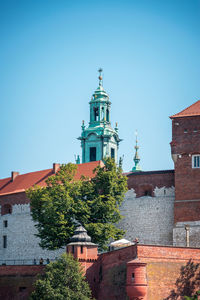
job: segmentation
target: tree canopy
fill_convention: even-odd
[[[64,299],[73,300],[87,300],[91,299],[91,291],[88,284],[83,276],[82,270],[80,265],[78,261],[73,258],[71,254],[63,254],[59,259],[53,262],[48,265],[46,265],[44,274],[39,275],[34,285],[35,289],[31,295],[29,299],[32,300],[66,300]]]
[[[38,230],[37,236],[41,238],[40,247],[52,250],[59,248],[66,245],[73,233],[78,222],[82,224],[86,229],[91,237],[93,242],[98,244],[102,250],[110,238],[117,239],[123,237],[124,231],[116,227],[116,223],[122,218],[120,214],[119,208],[124,198],[124,195],[127,190],[127,181],[126,177],[122,175],[122,169],[116,165],[113,159],[107,157],[104,167],[98,166],[94,171],[95,175],[92,179],[83,177],[79,180],[73,180],[77,170],[77,165],[72,164],[62,165],[57,173],[46,180],[47,187],[36,186],[27,191],[27,195],[31,201],[32,215],[33,220],[36,221],[36,226]]]

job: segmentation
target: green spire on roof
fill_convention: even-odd
[[[137,131],[135,132],[136,138],[136,144],[134,148],[135,148],[135,155],[133,160],[134,160],[135,165],[132,169],[132,173],[133,172],[141,171],[141,169],[139,165],[140,159],[138,152],[139,147],[138,144],[137,135]]]

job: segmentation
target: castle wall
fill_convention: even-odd
[[[44,266],[22,266],[16,265],[18,266],[0,266],[0,299],[7,300],[23,300],[28,299],[28,298],[30,294],[33,290],[33,284],[36,278],[37,274],[42,272],[44,268]]]
[[[37,229],[35,227],[30,214],[30,204],[16,204],[12,206],[12,214],[6,214],[0,216],[0,238],[1,236],[0,245],[0,265],[5,259],[7,264],[33,264],[33,260],[36,259],[38,264],[40,257],[46,260],[47,258],[54,259],[66,250],[62,249],[54,251],[43,250],[39,245],[39,239],[34,235],[37,233]],[[5,249],[3,243],[3,236],[7,236],[7,244]],[[7,226],[6,228],[3,221],[7,221]],[[26,260],[23,263],[22,260]]]
[[[189,245],[193,247],[200,247],[200,221],[196,221],[192,222],[191,221],[189,222],[177,222],[173,229],[173,245],[175,246],[179,246],[186,247],[186,234],[185,225],[189,225]]]
[[[180,248],[156,246],[142,245],[138,245],[137,249],[138,257],[142,262],[148,263],[146,268],[147,276],[148,287],[147,298],[149,300],[163,300],[182,299],[184,295],[190,296],[194,295],[195,291],[199,290],[199,286],[197,278],[200,271],[200,249],[188,248]]]
[[[148,244],[173,245],[173,236],[174,206],[174,187],[165,188],[167,187],[158,188],[156,187],[153,192],[154,197],[148,196],[143,196],[138,198],[133,188],[126,193],[124,201],[120,209],[121,213],[124,217],[119,223],[119,227],[126,231],[125,238],[131,241],[135,240],[136,236],[141,244]]]

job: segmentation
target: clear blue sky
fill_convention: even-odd
[[[0,142],[0,178],[9,177],[12,170],[22,173],[51,168],[53,162],[67,163],[74,160],[74,154],[81,154],[80,143],[76,138],[81,134],[81,120],[89,121],[89,101],[93,92],[98,85],[97,72],[98,67],[103,67],[104,87],[110,96],[112,107],[111,113],[112,125],[117,121],[119,125],[119,133],[122,140],[118,155],[124,155],[124,170],[129,171],[133,165],[133,160],[135,139],[134,132],[138,129],[139,150],[142,170],[153,170],[172,169],[173,165],[170,154],[171,124],[169,116],[180,111],[200,99],[200,0],[159,0],[87,1],[15,0],[0,0],[0,7]]]

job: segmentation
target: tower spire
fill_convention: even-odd
[[[141,169],[139,165],[140,159],[138,152],[138,148],[139,149],[137,136],[138,134],[136,129],[135,136],[136,134],[136,144],[134,148],[135,148],[135,155],[133,160],[134,160],[135,165],[132,169],[133,172],[141,171]]]

